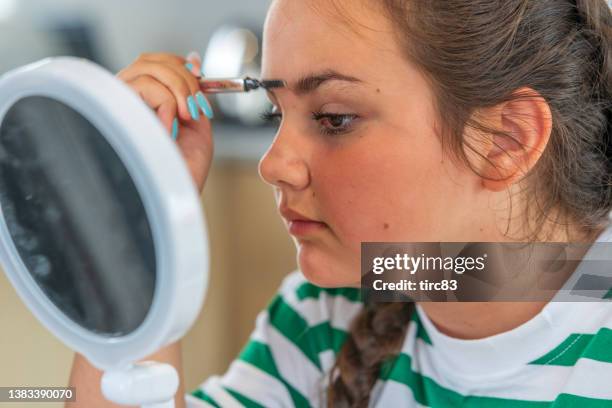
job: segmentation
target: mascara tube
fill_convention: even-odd
[[[261,88],[267,89],[274,88],[284,87],[285,85],[284,81],[276,80],[267,80],[261,81],[249,77],[243,78],[223,78],[219,79],[199,77],[200,88],[202,92],[211,94],[220,93],[230,93],[247,92]]]

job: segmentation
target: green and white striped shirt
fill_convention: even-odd
[[[462,340],[449,337],[438,331],[420,307],[416,308],[401,351],[395,359],[385,364],[371,395],[371,407],[500,407],[504,408],[543,407],[612,407],[612,302],[599,302],[551,302],[533,319],[510,331],[479,340]],[[351,288],[326,289],[310,284],[298,270],[285,277],[278,293],[257,318],[254,331],[239,356],[223,376],[213,376],[186,396],[188,407],[324,407],[329,370],[347,335],[350,323],[363,306],[359,289]],[[612,231],[606,231],[597,241],[612,241]]]

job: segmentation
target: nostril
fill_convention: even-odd
[[[308,186],[310,177],[307,163],[304,159],[304,150],[299,148],[295,143],[287,143],[279,144],[277,139],[259,161],[258,168],[260,176],[266,183],[279,187],[286,187],[295,190],[301,190]]]

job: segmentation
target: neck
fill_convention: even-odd
[[[423,302],[419,304],[439,331],[451,337],[462,339],[479,339],[508,331],[521,325],[537,315],[548,302]]]
[[[463,339],[477,339],[491,336],[511,330],[525,323],[537,315],[548,302],[544,301],[535,301],[531,302],[420,302],[419,304],[432,322],[440,332],[454,338]],[[586,234],[570,237],[566,235],[554,235],[554,239],[548,239],[552,242],[585,242],[592,243],[603,230],[603,228]]]

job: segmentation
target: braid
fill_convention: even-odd
[[[334,366],[330,372],[330,383],[327,400],[329,407],[347,407],[356,408],[367,407],[370,396],[370,392],[377,379],[384,361],[398,353],[404,339],[406,331],[414,309],[414,303],[398,302],[391,303],[378,303],[366,304],[363,309],[356,317],[351,326],[351,330],[347,339],[339,353]]]

